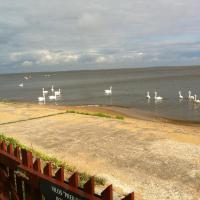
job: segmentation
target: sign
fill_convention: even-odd
[[[48,181],[41,179],[40,182],[40,189],[45,198],[45,200],[89,200],[86,198],[82,197],[79,195],[68,190],[63,189],[63,188]]]

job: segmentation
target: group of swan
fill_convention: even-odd
[[[53,84],[51,88],[52,95],[48,96],[49,100],[57,100],[57,97],[61,95],[61,89],[57,90],[58,91],[55,90]],[[39,97],[38,98],[39,103],[40,102],[44,102],[45,104],[46,99],[45,95],[48,94],[49,91],[44,89],[45,88],[42,88],[42,92],[43,96]],[[54,96],[53,94],[54,92]]]
[[[155,91],[154,94],[154,99],[157,100],[163,100],[163,97],[157,95],[157,91]],[[151,99],[150,92],[148,90],[147,93],[146,97],[147,99]]]
[[[28,76],[24,76],[24,79],[27,80],[32,78],[32,76],[30,75]],[[22,88],[24,87],[24,83],[22,81],[18,86]]]
[[[195,94],[193,97],[191,92],[189,89],[188,94],[188,99],[191,100],[192,100],[196,103],[200,103],[200,99],[197,99],[197,95]],[[157,100],[163,100],[163,97],[159,96],[157,96],[157,91],[155,91],[154,94],[154,99]],[[180,96],[178,96],[180,100],[184,99],[184,98],[181,91],[179,91],[178,94]],[[146,97],[147,99],[151,99],[150,93],[148,90],[147,93]]]
[[[110,89],[108,89],[104,90],[104,94],[107,95],[112,95],[112,86],[110,86]]]
[[[196,103],[200,103],[200,99],[197,99],[197,95],[195,93],[194,97],[189,89],[188,94],[188,99],[191,100],[192,100]],[[184,99],[184,97],[182,95],[181,91],[179,91],[179,99]]]

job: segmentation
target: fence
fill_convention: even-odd
[[[113,200],[113,192],[112,185],[108,186],[100,195],[95,194],[94,177],[87,181],[81,189],[78,185],[78,174],[76,171],[69,179],[67,183],[64,179],[64,167],[59,168],[53,176],[53,171],[51,163],[46,163],[42,171],[42,163],[40,159],[33,157],[32,153],[24,149],[20,149],[19,147],[13,148],[12,143],[7,146],[5,142],[0,142],[0,161],[1,171],[4,170],[8,173],[6,178],[10,186],[7,186],[7,188],[9,195],[8,199],[14,200],[15,190],[19,200]],[[132,193],[123,198],[123,200],[134,200],[134,193]],[[5,179],[1,172],[0,177],[0,190],[1,188],[1,184]],[[5,187],[5,181],[4,184]]]

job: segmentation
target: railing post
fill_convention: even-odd
[[[17,146],[14,151],[14,156],[19,159],[20,159],[20,148]]]
[[[46,166],[45,166],[43,171],[44,175],[51,177],[52,177],[52,167],[51,163],[47,163]]]
[[[21,150],[22,156],[22,164],[27,167],[31,169],[33,168],[33,160],[32,153],[24,149]],[[34,200],[33,194],[32,190],[33,190],[32,186],[30,184],[31,180],[24,180],[25,194],[27,200]]]
[[[129,194],[124,198],[121,200],[134,200],[134,192],[133,192]]]
[[[12,185],[14,186],[15,184],[14,169],[9,168],[9,178]],[[14,154],[13,149],[13,145],[11,144],[10,143],[7,147],[7,152],[11,155],[13,156]]]
[[[37,158],[34,163],[33,165],[33,169],[39,173],[41,173],[41,160],[38,158]]]
[[[64,181],[64,167],[62,167],[56,172],[55,177],[55,178],[63,183]]]
[[[14,155],[13,149],[13,145],[11,144],[9,144],[7,148],[7,152],[11,155]]]
[[[33,168],[33,163],[32,158],[33,160],[32,155],[32,153],[24,149],[21,150],[22,156],[22,164],[29,168]]]
[[[89,194],[94,195],[94,177],[91,177],[91,179],[87,181],[84,185],[84,191]]]
[[[69,185],[73,187],[78,188],[78,174],[76,171],[69,179]]]
[[[32,199],[41,200],[42,200],[42,195],[38,186],[39,186],[39,177],[35,176],[32,178],[32,181],[34,181],[34,183],[32,183],[32,186],[35,186],[35,188],[32,188],[31,191],[31,195]],[[37,158],[34,163],[33,165],[33,169],[38,173],[40,174],[41,172],[41,160]]]
[[[7,152],[7,146],[5,142],[3,142],[5,141],[1,142],[1,150],[4,150],[2,151]]]
[[[112,185],[108,186],[101,194],[102,200],[113,200],[113,190]]]

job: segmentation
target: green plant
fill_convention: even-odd
[[[66,113],[73,113],[85,115],[95,116],[99,117],[110,118],[114,118],[122,120],[125,118],[122,116],[118,116],[112,117],[112,116],[105,113],[97,112],[99,113],[94,113],[82,112],[74,110],[66,110]]]
[[[102,117],[111,118],[111,116],[104,113],[102,113],[98,112],[100,113],[95,113],[92,115]]]
[[[74,110],[68,110],[65,112],[70,113],[76,113],[76,111]]]
[[[95,179],[95,183],[98,185],[105,185],[106,183],[106,179],[102,177],[95,176],[94,179]]]
[[[124,120],[124,117],[122,116],[116,116],[116,119]]]
[[[91,177],[92,176],[88,174],[85,172],[81,172],[83,173],[79,173],[79,179],[80,187],[82,187]],[[105,178],[96,176],[95,175],[94,180],[96,185],[105,185],[106,183],[106,182]]]

